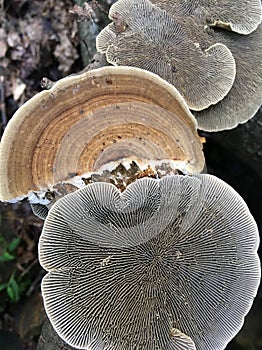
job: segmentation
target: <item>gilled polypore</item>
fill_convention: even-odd
[[[159,349],[178,350],[222,350],[239,330],[256,294],[260,278],[260,267],[257,253],[258,241],[257,227],[244,201],[230,186],[213,176],[207,175],[192,176],[174,175],[165,177],[160,180],[145,178],[132,183],[121,193],[113,184],[101,183],[91,184],[59,200],[51,209],[45,222],[39,245],[40,264],[49,272],[42,281],[42,290],[46,311],[53,326],[62,339],[78,349],[153,350]]]
[[[201,141],[197,133],[197,123],[181,95],[175,88],[153,73],[130,67],[104,67],[83,74],[62,79],[49,90],[41,92],[25,103],[15,114],[9,123],[2,138],[0,150],[0,200],[7,201],[29,197],[32,203],[37,203],[33,192],[46,204],[44,197],[47,190],[53,190],[57,183],[66,182],[79,187],[86,185],[81,178],[88,178],[93,174],[111,170],[122,162],[126,164],[135,161],[142,170],[165,163],[168,168],[191,174],[201,172],[205,164]]]
[[[197,122],[177,89],[156,75],[138,68],[124,67],[106,67],[63,79],[55,84],[50,90],[39,93],[18,110],[6,128],[0,147],[0,199],[4,201],[16,201],[27,196],[37,214],[46,219],[39,245],[40,264],[48,271],[42,282],[43,299],[48,316],[56,332],[68,343],[76,348],[92,350],[222,350],[239,330],[256,294],[260,278],[260,268],[257,253],[258,233],[256,224],[243,200],[232,188],[217,178],[207,175],[195,175],[204,170],[204,159],[201,140],[197,132]]]
[[[97,37],[97,50],[105,54],[108,62],[115,65],[123,65],[139,67],[155,73],[159,75],[177,88],[193,111],[200,129],[208,131],[217,131],[234,128],[240,123],[244,123],[254,116],[260,107],[262,98],[262,40],[262,8],[260,0],[242,0],[237,2],[233,0],[192,0],[188,1],[178,0],[119,0],[110,7],[109,18],[113,21],[101,31]]]

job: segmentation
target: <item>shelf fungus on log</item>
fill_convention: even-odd
[[[247,35],[256,30],[262,19],[262,13],[261,0],[241,0],[241,2],[233,0],[193,0],[189,1],[173,0],[150,0],[153,4],[171,14],[174,16],[187,17],[193,17],[195,21],[199,22],[204,26],[216,27],[226,29],[241,34]]]
[[[78,75],[71,76],[58,81],[50,90],[42,91],[24,104],[15,114],[9,123],[2,138],[0,152],[0,200],[5,201],[18,200],[27,196],[33,204],[46,204],[49,199],[45,192],[49,190],[49,197],[56,185],[63,182],[70,184],[68,193],[86,184],[81,178],[87,179],[95,173],[117,170],[120,165],[134,164],[138,177],[143,177],[143,171],[157,171],[178,170],[184,173],[200,173],[204,167],[204,159],[201,140],[196,131],[196,120],[190,112],[183,98],[175,88],[156,75],[138,68],[124,67],[104,67]]]
[[[227,94],[222,100],[206,109],[193,113],[198,121],[198,125],[199,129],[209,131],[219,131],[233,128],[242,123],[246,122],[255,115],[262,103],[262,56],[262,28],[261,24],[262,14],[261,0],[246,0],[239,2],[233,1],[215,1],[195,0],[188,2],[182,2],[179,0],[166,1],[156,0],[150,0],[153,4],[166,11],[174,18],[180,19],[184,23],[191,32],[190,36],[194,42],[198,43],[204,48],[217,43],[222,43],[231,51],[236,63],[236,76],[232,87]],[[220,30],[214,27],[217,26],[228,30],[230,26],[232,31]],[[223,26],[223,22],[228,22],[228,26]],[[222,18],[227,19],[223,21]]]
[[[132,2],[128,0],[120,0],[111,7],[109,15],[113,22],[101,31],[97,38],[97,46],[98,50],[105,53],[108,61],[114,65],[122,64],[130,66],[138,66],[158,74],[171,83],[181,92],[198,121],[199,129],[209,131],[219,131],[236,127],[239,123],[244,123],[254,116],[261,105],[262,97],[262,44],[261,7],[261,1],[226,2],[215,2],[220,7],[219,11],[212,1],[206,5],[203,0],[186,2],[177,1],[139,0]],[[236,33],[228,28],[217,28],[219,20],[218,13],[222,16],[231,16],[235,27],[241,28],[240,21],[244,27]],[[247,28],[251,17],[255,20],[250,25],[251,34],[246,35],[241,34]],[[239,11],[243,14],[235,16]],[[238,12],[233,9],[238,6]]]
[[[242,124],[246,122],[250,119],[255,116],[261,105],[262,101],[262,24],[253,32],[246,36],[241,35],[234,33],[225,34],[219,31],[210,32],[210,37],[214,41],[220,40],[231,50],[236,62],[236,77],[232,88],[224,99],[216,104],[204,110],[194,113],[197,120],[199,129],[209,131],[218,131],[235,128],[238,124]]]
[[[173,175],[157,179],[144,178],[132,183],[121,193],[114,185],[106,183],[93,183],[58,200],[49,212],[39,242],[40,263],[48,272],[42,282],[42,291],[47,314],[55,330],[69,344],[80,349],[105,349],[130,350],[134,349],[203,350],[223,350],[240,329],[256,295],[260,279],[260,265],[257,253],[259,238],[257,226],[244,201],[229,185],[211,175],[201,174],[191,176]]]
[[[195,28],[188,25],[185,18],[181,18],[179,14],[175,17],[154,5],[148,0],[131,1],[127,0],[118,0],[110,9],[109,16],[113,21],[97,35],[97,50],[105,54],[108,62],[115,65],[122,65],[139,67],[154,72],[176,87],[185,99],[191,110],[202,110],[218,102],[224,98],[232,87],[236,73],[234,57],[228,48],[219,42],[210,44],[206,41],[206,34],[202,27],[195,34]]]

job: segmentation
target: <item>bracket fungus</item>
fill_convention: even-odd
[[[158,74],[172,84],[179,90],[194,113],[199,123],[199,128],[208,131],[217,131],[234,128],[240,123],[244,123],[255,115],[261,104],[262,98],[262,67],[260,63],[262,59],[261,16],[262,10],[261,1],[244,1],[240,3],[233,1],[211,1],[206,3],[202,0],[186,2],[164,0],[138,0],[131,2],[127,0],[119,0],[110,8],[109,17],[114,21],[101,31],[97,38],[97,49],[106,55],[108,62],[117,65],[137,66]]]
[[[256,30],[262,19],[262,13],[261,0],[243,0],[240,2],[233,0],[192,0],[188,1],[174,0],[150,0],[153,4],[166,11],[173,16],[189,16],[194,17],[196,21],[200,22],[203,26],[207,25],[212,27],[218,27],[242,34],[246,35]]]
[[[115,65],[121,65],[134,66],[154,72],[176,87],[185,99],[189,107],[194,110],[201,110],[223,99],[232,87],[235,77],[235,61],[230,51],[225,45],[218,43],[202,46],[200,34],[199,43],[194,40],[191,31],[187,29],[187,24],[181,22],[177,17],[173,18],[170,14],[154,5],[148,0],[142,0],[131,2],[127,0],[120,0],[111,6],[109,16],[114,22],[103,29],[97,37],[97,50],[105,54],[108,62]],[[118,20],[125,24],[123,29],[118,30]]]
[[[190,112],[183,98],[175,88],[156,75],[138,68],[126,67],[104,67],[78,75],[71,76],[58,81],[50,90],[42,91],[24,104],[15,114],[5,130],[0,147],[0,199],[4,201],[17,200],[21,198],[33,196],[33,204],[46,204],[45,191],[53,189],[54,185],[66,181],[74,185],[77,180],[84,186],[81,177],[101,170],[124,161],[136,161],[142,168],[151,165],[167,163],[174,169],[178,169],[187,173],[199,173],[205,167],[201,141],[196,130],[196,120]]]
[[[52,324],[59,335],[69,344],[80,349],[106,349],[129,350],[133,349],[206,350],[222,350],[240,329],[255,297],[260,279],[260,267],[257,251],[259,238],[256,224],[242,198],[228,185],[214,176],[202,174],[193,176],[173,175],[164,177],[160,180],[145,178],[132,183],[121,193],[114,185],[106,183],[93,183],[59,200],[51,209],[45,222],[39,245],[40,264],[48,271],[42,282],[42,291],[46,310]]]
[[[234,83],[230,91],[224,99],[204,110],[194,113],[197,120],[199,129],[209,131],[217,131],[231,129],[238,125],[246,122],[254,116],[260,108],[262,101],[262,24],[257,30],[246,36],[230,33],[224,34],[218,31],[210,33],[210,37],[212,36],[214,41],[219,40],[225,44],[231,51],[236,61],[236,75]]]

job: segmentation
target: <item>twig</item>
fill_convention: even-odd
[[[38,263],[38,259],[34,259],[29,266],[25,269],[24,270],[21,274],[20,277],[21,278],[31,270],[33,266],[34,266]]]
[[[40,284],[41,281],[43,277],[44,273],[44,271],[40,273],[34,280],[31,284],[29,288],[26,293],[26,296],[30,296],[36,289],[37,285]]]

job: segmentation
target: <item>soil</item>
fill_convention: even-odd
[[[94,5],[91,12],[79,7],[82,1],[62,0],[0,0],[0,98],[1,130],[3,131],[7,122],[18,108],[27,100],[41,90],[41,82],[44,77],[53,82],[67,75],[81,71],[94,55],[94,34],[85,41],[83,32],[92,26],[95,33],[105,25],[107,10],[112,1],[100,0],[98,6]],[[44,272],[39,264],[37,256],[37,245],[43,222],[32,214],[31,208],[25,201],[14,205],[0,203],[1,218],[0,235],[8,242],[20,237],[20,243],[15,252],[15,260],[0,264],[0,284],[7,282],[15,270],[15,276],[22,285],[18,302],[12,302],[5,290],[0,292],[0,349],[36,349],[38,340],[42,342],[41,329],[45,316],[40,289],[40,283]],[[214,134],[203,133],[207,140],[204,151],[206,156],[208,172],[225,180],[239,192],[246,201],[261,230],[262,227],[262,205],[261,200],[262,160],[261,156],[262,114],[261,110],[252,121],[233,130]],[[242,330],[228,346],[226,350],[262,350],[262,290],[260,289],[255,302]],[[62,348],[58,338],[56,349]],[[249,143],[241,148],[245,139]]]

